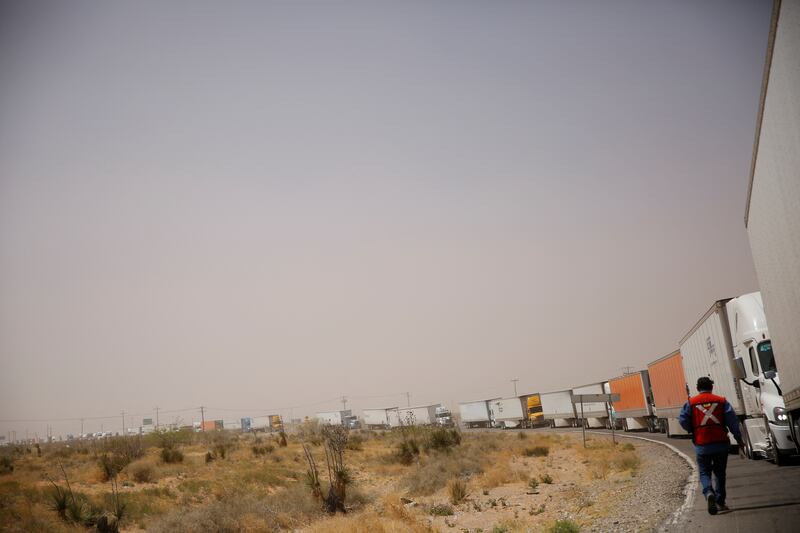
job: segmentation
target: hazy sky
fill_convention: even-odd
[[[606,379],[668,353],[714,300],[758,289],[742,219],[771,6],[765,1],[719,2],[208,2],[18,2],[0,3],[0,429],[44,433],[46,423],[7,421],[101,416],[209,406],[208,418],[263,414],[278,407],[312,404],[348,394],[352,408],[403,404],[408,390],[414,403],[447,402],[510,394],[515,376],[521,391],[551,390]],[[295,416],[341,405],[331,401],[292,410]],[[55,432],[78,432],[80,423],[53,422]],[[197,410],[162,415],[191,422]],[[120,417],[103,421],[105,429],[120,430]]]

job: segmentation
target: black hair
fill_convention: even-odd
[[[697,379],[697,390],[700,392],[709,391],[713,390],[714,381],[710,377],[704,376]]]

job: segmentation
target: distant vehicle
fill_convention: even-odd
[[[489,402],[491,410],[494,415],[494,427],[498,427],[502,429],[521,427],[527,418],[527,399],[524,397],[510,397],[492,400]]]
[[[459,409],[461,417],[461,421],[464,426],[468,428],[481,427],[494,427],[494,417],[489,405],[490,400],[479,400],[459,403]]]
[[[606,402],[584,402],[582,406],[584,412],[581,412],[581,403],[575,403],[575,413],[579,424],[583,424],[587,429],[591,428],[598,429],[609,427],[609,414],[608,407]],[[572,389],[573,396],[577,395],[596,394],[605,394],[603,381],[578,387]]]
[[[403,425],[426,426],[436,424],[436,410],[442,406],[439,404],[429,404],[431,405],[426,405],[407,407],[398,407],[398,414],[400,421]]]
[[[540,393],[540,397],[543,413],[543,418],[550,422],[551,427],[570,427],[575,426],[577,419],[572,401],[572,394],[571,390],[563,390],[545,393]]]
[[[771,429],[779,442],[780,424],[790,427],[796,454],[800,452],[800,180],[797,173],[800,168],[800,90],[800,71],[797,67],[797,44],[800,40],[800,27],[797,23],[798,2],[783,1],[777,16],[773,21],[774,38],[767,56],[769,61],[765,68],[753,156],[751,180],[745,217],[745,222],[770,331],[768,351],[763,339],[753,348],[761,366],[758,384],[767,389],[779,384],[785,407],[775,404],[776,416],[770,420]],[[771,365],[769,358],[773,356],[781,378],[766,378],[765,373]]]
[[[653,399],[654,415],[656,416],[658,429],[669,436],[680,435],[688,435],[678,422],[679,413],[689,396],[680,350],[675,351],[648,364],[648,371]]]
[[[320,412],[316,414],[316,418],[322,425],[345,425],[345,420],[352,415],[351,410],[342,410],[340,411]]]
[[[781,389],[760,293],[756,292],[730,299],[716,301],[712,306],[679,343],[687,381],[692,386],[700,376],[709,376],[715,381],[714,392],[725,397],[730,402],[741,422],[746,454],[750,457],[765,456],[778,464],[783,463],[787,455],[795,452]]]
[[[625,431],[644,430],[651,432],[655,431],[657,426],[652,407],[652,395],[648,373],[644,370],[612,379],[609,383],[612,394],[619,395],[619,400],[612,403],[616,417],[621,420]]]
[[[367,428],[374,429],[385,429],[390,427],[389,418],[389,411],[396,411],[397,407],[392,407],[390,408],[370,408],[362,410],[362,416],[364,424]]]
[[[247,432],[251,431],[252,425],[252,418],[248,417],[243,417],[240,422],[242,431]]]
[[[454,426],[454,424],[451,411],[447,408],[442,406],[438,406],[435,411],[435,425],[442,427],[450,427]]]
[[[344,421],[344,425],[349,429],[359,429],[361,426],[361,422],[357,416],[352,415],[345,418]]]
[[[526,400],[528,417],[528,423],[529,427],[537,427],[547,422],[544,419],[540,396],[537,392],[526,396]]]

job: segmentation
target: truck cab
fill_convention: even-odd
[[[732,299],[726,304],[735,361],[739,376],[746,415],[742,422],[742,436],[745,442],[745,451],[749,458],[758,455],[770,458],[777,464],[782,463],[786,455],[794,452],[795,447],[791,439],[790,428],[781,389],[776,365],[760,292],[755,292]]]
[[[448,408],[441,406],[435,408],[435,422],[437,426],[445,427],[449,427],[453,426],[453,422],[451,412]]]

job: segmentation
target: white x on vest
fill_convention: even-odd
[[[705,409],[702,405],[696,405],[697,409],[704,415],[700,423],[701,427],[702,426],[706,425],[709,420],[713,420],[717,424],[721,424],[720,420],[719,420],[713,415],[713,411],[718,405],[718,403],[711,403],[709,408]]]

